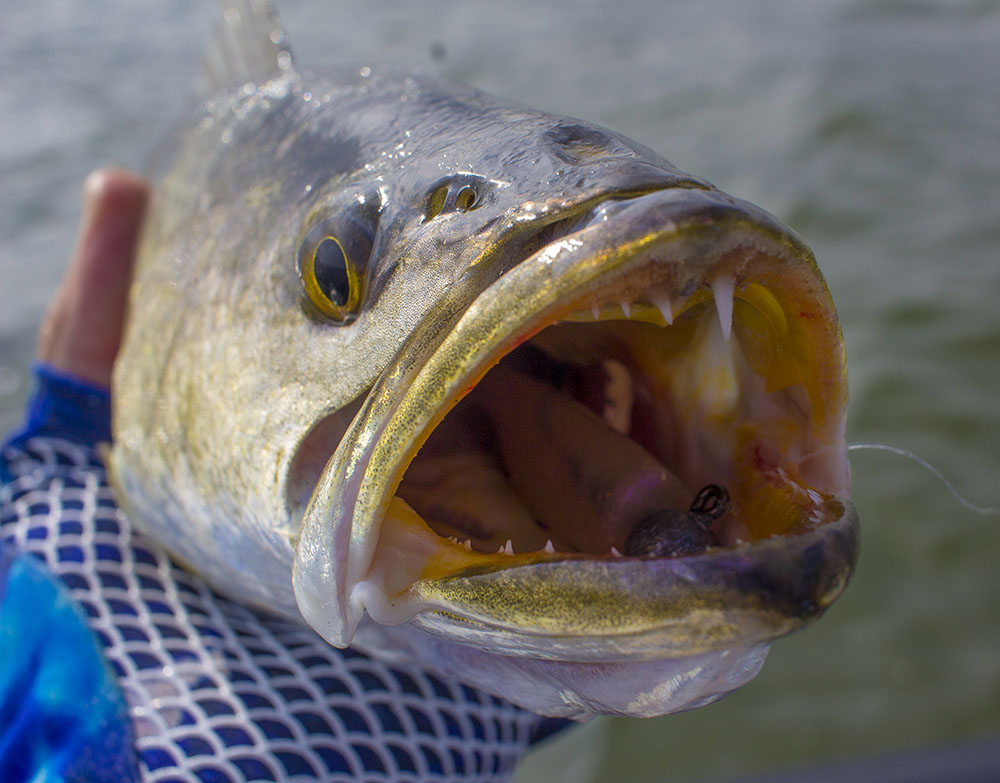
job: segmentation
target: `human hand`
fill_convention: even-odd
[[[37,358],[55,369],[101,387],[109,387],[112,366],[120,345],[128,291],[136,246],[149,193],[147,184],[135,175],[120,169],[101,169],[89,175],[83,187],[84,205],[78,236],[65,275],[50,304],[38,334]]]

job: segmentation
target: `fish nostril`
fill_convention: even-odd
[[[448,184],[444,184],[433,189],[428,198],[424,217],[422,222],[426,222],[438,216],[444,209],[449,192]]]
[[[475,187],[468,185],[460,189],[455,200],[455,205],[458,210],[463,211],[469,210],[477,206],[479,199],[479,195]]]
[[[579,164],[595,158],[625,153],[624,146],[612,136],[598,129],[578,124],[572,125],[558,125],[547,131],[545,135],[555,155],[562,161],[572,164]]]
[[[447,212],[467,212],[480,206],[488,194],[488,190],[484,185],[481,177],[466,174],[456,178],[450,178],[435,185],[427,195],[421,222],[425,223]]]

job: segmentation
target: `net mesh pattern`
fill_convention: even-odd
[[[144,781],[203,783],[236,783],[244,781],[495,781],[508,780],[540,719],[502,700],[422,670],[390,667],[356,652],[333,649],[308,628],[249,609],[212,592],[202,581],[176,564],[154,541],[134,530],[117,507],[105,479],[104,470],[92,449],[54,438],[36,438],[3,452],[13,481],[3,488],[0,530],[5,543],[35,554],[67,585],[97,634],[129,705]]]

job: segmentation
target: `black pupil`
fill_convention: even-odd
[[[342,306],[347,303],[350,292],[350,286],[347,269],[347,260],[341,247],[333,238],[326,238],[319,245],[316,250],[314,262],[314,274],[318,287],[329,299],[335,305]]]

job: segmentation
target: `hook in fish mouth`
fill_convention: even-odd
[[[720,647],[728,636],[773,637],[820,613],[845,586],[856,550],[856,522],[850,506],[843,429],[846,394],[843,346],[831,300],[807,248],[767,213],[715,191],[667,190],[597,207],[485,290],[404,385],[390,369],[375,386],[316,487],[301,530],[295,570],[296,593],[305,618],[334,643],[346,643],[363,610],[382,622],[414,621],[441,634],[481,638],[514,635],[520,642],[509,654],[540,654],[546,643],[524,644],[524,637],[585,637],[592,643],[582,656],[624,655],[621,637],[646,638],[633,652],[644,656],[669,633],[685,649]],[[705,582],[689,578],[682,609],[689,614],[716,610],[721,620],[698,632],[679,620],[676,579],[645,582],[634,575],[666,560],[704,570]],[[727,581],[719,577],[718,563],[737,556],[778,566],[788,584],[762,597],[747,563]],[[809,574],[794,574],[794,553],[816,542],[824,550]],[[679,541],[692,531],[683,514],[712,517],[695,543]],[[727,502],[690,501],[708,485],[724,488]],[[736,629],[739,612],[754,614],[757,630]],[[347,552],[347,565],[329,563],[337,549]]]

